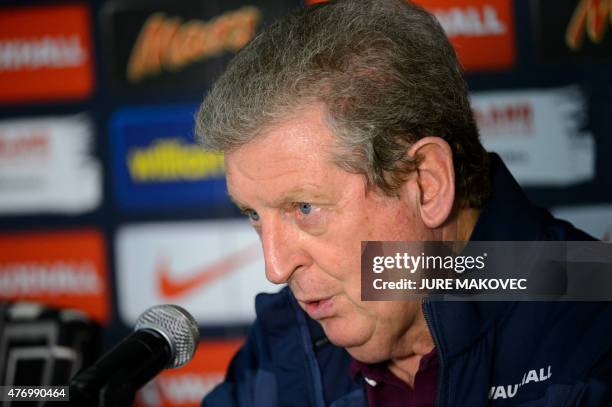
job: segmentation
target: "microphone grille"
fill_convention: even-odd
[[[138,318],[136,322],[135,331],[146,329],[150,329],[156,331],[167,339],[171,349],[171,357],[166,367],[171,368],[180,367],[192,359],[199,341],[199,333],[197,323],[190,313],[180,306],[169,304],[164,304],[151,307],[144,311]]]

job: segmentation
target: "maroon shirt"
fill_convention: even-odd
[[[439,366],[437,353],[435,349],[431,352],[422,357],[419,364],[419,369],[416,373],[413,390],[397,377],[387,368],[386,363],[368,364],[353,360],[349,369],[354,380],[359,373],[365,378],[368,407],[431,407],[435,405]]]

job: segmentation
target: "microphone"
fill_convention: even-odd
[[[77,373],[70,383],[69,394],[71,403],[75,406],[132,406],[136,391],[164,369],[180,367],[192,359],[199,340],[198,325],[192,316],[183,308],[175,305],[166,304],[151,307],[142,313],[138,318],[133,332],[89,367]]]

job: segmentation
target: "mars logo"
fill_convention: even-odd
[[[290,1],[261,0],[249,2],[183,0],[179,1],[119,1],[105,1],[100,11],[104,27],[103,43],[106,48],[108,74],[113,89],[119,97],[140,92],[146,95],[168,94],[174,96],[179,88],[190,94],[203,94],[224,71],[236,52],[254,38],[263,21],[272,22],[292,9],[299,3]]]
[[[582,49],[585,34],[587,34],[592,42],[598,44],[602,41],[612,21],[612,0],[581,0],[576,8],[566,31],[566,42],[569,48],[575,51]]]
[[[609,33],[612,23],[612,0],[558,0],[554,2],[542,0],[533,1],[534,30],[537,41],[537,51],[542,62],[563,64],[601,61],[606,62],[610,61],[612,56],[612,37]]]
[[[532,135],[534,131],[534,114],[532,104],[527,100],[523,102],[519,102],[503,104],[493,104],[477,106],[473,108],[474,113],[479,129],[488,136],[511,135],[515,135],[519,136],[526,135]]]
[[[256,7],[246,6],[235,11],[227,12],[208,22],[197,20],[192,20],[184,22],[178,17],[169,17],[162,13],[156,13],[147,18],[132,51],[127,68],[127,77],[130,82],[138,82],[147,77],[158,75],[162,70],[171,71],[178,70],[196,61],[221,54],[226,51],[236,52],[240,49],[254,37],[256,27],[261,18],[261,12]]]

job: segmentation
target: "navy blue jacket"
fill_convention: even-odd
[[[573,406],[612,406],[612,303],[602,302],[458,302],[424,301],[423,309],[439,355],[440,371],[436,406],[481,406],[562,407]],[[363,378],[354,383],[349,376],[350,357],[344,349],[336,347],[327,341],[321,327],[301,310],[288,288],[276,294],[259,294],[256,299],[256,319],[245,344],[233,359],[224,382],[214,389],[203,401],[203,407],[240,406],[268,407],[281,406],[367,406]],[[489,201],[482,211],[471,238],[475,241],[593,240],[566,222],[553,218],[548,211],[531,205],[516,182],[498,157],[492,155],[493,189]]]

